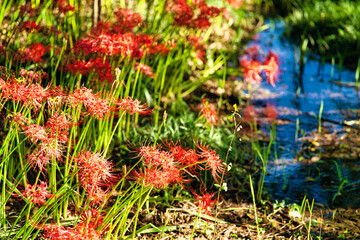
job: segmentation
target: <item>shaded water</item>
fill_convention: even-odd
[[[258,38],[248,45],[258,45],[265,55],[270,50],[279,56],[281,74],[275,87],[263,82],[260,86],[266,94],[254,94],[251,104],[258,106],[263,106],[270,103],[276,107],[279,119],[287,119],[290,123],[276,126],[277,159],[272,159],[269,163],[265,180],[265,187],[273,199],[280,200],[286,199],[292,202],[300,202],[305,195],[310,199],[314,199],[317,203],[347,207],[353,207],[360,203],[360,194],[355,190],[360,188],[360,184],[353,184],[351,187],[356,189],[345,188],[341,196],[332,201],[340,184],[338,172],[334,160],[338,163],[342,178],[347,177],[350,183],[358,181],[360,174],[359,162],[354,161],[334,159],[321,160],[315,163],[294,160],[302,142],[295,139],[297,120],[299,129],[298,136],[302,136],[301,131],[308,133],[318,128],[318,121],[313,114],[319,115],[320,104],[323,100],[323,110],[322,117],[331,121],[340,122],[347,120],[358,119],[351,109],[360,109],[360,102],[357,89],[340,85],[334,82],[341,80],[343,82],[355,83],[355,72],[344,69],[340,72],[338,68],[328,63],[322,64],[318,61],[306,58],[302,76],[300,75],[299,58],[299,48],[281,38],[284,28],[284,22],[277,21],[271,24],[271,28],[260,33]],[[326,122],[322,122],[328,127],[334,129],[341,129],[342,125]]]

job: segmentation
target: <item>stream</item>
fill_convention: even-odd
[[[359,160],[321,159],[315,162],[296,159],[297,154],[301,149],[302,140],[298,140],[304,135],[318,129],[318,118],[320,107],[323,101],[322,118],[329,120],[322,122],[323,126],[333,131],[340,131],[344,129],[339,123],[351,120],[358,120],[358,115],[351,110],[360,108],[360,102],[358,92],[354,87],[344,86],[345,83],[355,83],[355,73],[344,68],[340,71],[337,67],[329,63],[323,63],[306,56],[302,77],[300,73],[299,61],[300,55],[299,47],[283,39],[284,22],[280,21],[268,22],[270,28],[260,33],[257,39],[253,41],[247,46],[258,45],[265,55],[270,50],[279,56],[280,73],[275,87],[263,81],[260,86],[262,94],[254,94],[250,104],[256,107],[270,105],[275,107],[278,119],[285,119],[286,124],[276,124],[276,148],[277,156],[269,159],[264,188],[269,193],[273,200],[301,203],[305,195],[310,201],[314,201],[322,206],[355,207],[360,203],[360,195],[357,190],[360,185],[356,182],[360,173]],[[341,182],[346,183],[339,195],[335,196],[338,192]],[[269,133],[269,126],[264,128]]]

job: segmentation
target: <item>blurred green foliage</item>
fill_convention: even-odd
[[[338,64],[344,65],[352,69],[356,69],[360,51],[360,8],[359,1],[341,1],[293,1],[300,2],[285,19],[287,24],[285,34],[290,40],[299,45],[305,41],[309,42],[307,47],[313,52],[320,56],[324,61],[329,61],[335,58]]]

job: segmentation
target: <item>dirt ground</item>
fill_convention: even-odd
[[[360,235],[360,210],[356,209],[339,209],[333,210],[316,207],[310,213],[308,208],[302,215],[292,206],[286,206],[268,201],[258,204],[255,212],[250,198],[241,200],[241,202],[235,203],[231,194],[227,194],[226,199],[222,198],[218,206],[211,213],[214,217],[207,217],[203,214],[201,218],[197,218],[198,213],[196,207],[191,203],[186,201],[178,204],[174,207],[170,208],[165,208],[161,206],[155,206],[148,211],[144,210],[141,216],[140,224],[144,226],[147,224],[154,224],[149,229],[149,233],[138,235],[138,239],[192,239],[225,239],[359,239]],[[154,227],[156,226],[167,226],[164,228]]]

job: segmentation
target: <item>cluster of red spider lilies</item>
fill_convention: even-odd
[[[1,135],[0,160],[0,183],[3,188],[0,197],[0,229],[9,229],[6,238],[31,238],[41,234],[48,239],[117,239],[137,232],[137,220],[140,210],[155,190],[165,191],[176,184],[182,189],[190,189],[200,212],[211,214],[211,207],[216,200],[215,193],[201,188],[199,195],[190,187],[192,182],[206,177],[221,186],[227,168],[225,163],[211,146],[203,140],[194,140],[193,146],[185,146],[178,140],[163,139],[161,144],[144,143],[139,146],[128,144],[136,153],[137,162],[129,166],[109,159],[115,144],[123,144],[131,126],[137,126],[139,115],[146,116],[156,113],[154,119],[158,118],[163,98],[180,97],[183,90],[193,89],[197,85],[184,77],[188,72],[184,66],[194,59],[200,60],[199,66],[212,68],[207,63],[209,56],[201,36],[212,26],[215,17],[230,17],[225,7],[210,6],[204,1],[170,0],[164,6],[153,8],[162,11],[152,18],[150,10],[145,15],[123,7],[112,12],[113,16],[87,29],[83,22],[79,23],[82,1],[57,0],[40,3],[15,4],[7,16],[11,20],[8,25],[12,34],[6,36],[6,41],[0,42],[1,64],[0,71],[0,110],[3,117],[2,124],[5,136]],[[262,64],[253,57],[241,59],[245,80],[250,83],[259,83],[262,70],[266,74],[269,82],[274,85],[278,64],[277,56],[270,52]],[[198,115],[209,128],[222,124],[215,105],[203,97]],[[15,219],[9,220],[8,205],[13,198],[21,199],[22,209]],[[240,8],[244,1],[228,0],[227,7]],[[166,19],[165,24],[158,20],[160,16]],[[162,28],[165,32],[156,32],[157,27]]]

